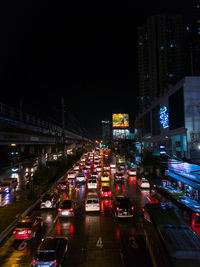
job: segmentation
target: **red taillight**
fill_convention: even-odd
[[[134,211],[134,207],[132,205],[131,210],[132,208],[132,213]]]
[[[16,230],[15,231],[14,229],[13,234],[16,234]]]
[[[117,205],[117,214],[119,211],[119,207]]]
[[[56,258],[54,261],[54,264],[58,263],[57,262]]]
[[[58,211],[61,211],[61,208],[58,208]]]
[[[32,264],[35,264],[36,260],[35,262],[35,258],[32,262]]]
[[[70,210],[72,213],[73,209],[73,208],[71,208]]]
[[[27,233],[30,234],[31,234],[32,231],[31,230],[27,230]]]
[[[52,198],[51,201],[54,201],[54,198]]]
[[[143,208],[142,211],[145,212],[145,208]]]
[[[40,199],[40,202],[42,202],[42,199]]]

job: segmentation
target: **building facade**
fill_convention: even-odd
[[[101,121],[102,127],[102,136],[103,144],[105,145],[109,145],[111,141],[111,132],[110,121],[108,120],[103,120]]]
[[[192,0],[187,2],[187,7],[180,9],[181,14],[177,15],[163,14],[154,16],[147,18],[146,23],[138,28],[138,61],[139,83],[140,111],[141,112],[156,99],[160,97],[175,84],[186,76],[200,76],[200,0]]]
[[[142,149],[153,152],[160,151],[161,147],[165,147],[166,151],[170,156],[175,155],[180,158],[199,159],[200,157],[200,76],[187,76],[177,83],[163,95],[149,106],[144,112],[139,115],[139,119],[141,122],[141,128],[138,132],[138,139],[142,145]]]

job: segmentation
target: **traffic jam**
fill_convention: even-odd
[[[53,189],[44,194],[41,198],[39,204],[29,215],[19,220],[9,239],[3,245],[0,252],[0,266],[84,266],[133,266],[133,262],[137,266],[161,266],[154,259],[160,259],[160,255],[167,257],[166,266],[183,266],[183,257],[186,262],[191,260],[197,267],[199,263],[200,243],[198,235],[184,222],[181,217],[177,219],[177,210],[175,213],[173,205],[168,205],[168,200],[164,201],[156,194],[155,185],[150,184],[147,178],[140,175],[135,164],[126,161],[124,157],[112,153],[109,148],[97,149],[83,154],[79,161],[57,182]],[[186,232],[182,240],[190,233],[189,245],[193,243],[194,247],[188,245],[188,256],[182,252],[185,248],[180,247],[176,248],[181,253],[174,256],[170,254],[171,248],[165,232],[166,243],[166,249],[163,249],[163,244],[160,240],[163,236],[158,237],[164,230],[160,228],[162,213],[165,220],[162,224],[172,224],[176,221],[176,226],[180,224],[182,232]],[[160,254],[156,255],[151,248],[160,247]],[[180,234],[176,228],[176,233],[170,235],[181,240]],[[173,263],[175,257],[178,264]],[[166,212],[170,212],[168,218]]]

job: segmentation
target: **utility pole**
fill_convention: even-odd
[[[65,115],[64,117],[65,110],[64,99],[62,96],[61,106],[62,104],[62,140],[63,152],[63,156],[65,156]]]

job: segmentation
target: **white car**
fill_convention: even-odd
[[[81,182],[79,183],[83,182],[86,182],[86,176],[83,172],[82,174],[77,175],[76,180],[76,182]]]
[[[97,181],[95,177],[93,179],[92,177],[88,179],[88,189],[97,189]]]
[[[76,173],[72,172],[70,172],[67,174],[67,178],[70,179],[75,179],[76,177]]]
[[[73,170],[76,172],[80,171],[80,167],[76,165],[77,166],[74,166]]]
[[[116,164],[110,164],[110,168],[112,169],[116,169]]]
[[[136,170],[128,170],[127,172],[129,176],[136,176]]]
[[[150,184],[148,180],[147,179],[143,177],[144,178],[141,178],[137,179],[137,183],[140,188],[145,189],[149,189],[150,188]]]
[[[98,166],[96,169],[97,172],[101,172],[101,170],[102,168]]]
[[[88,193],[87,199],[85,205],[85,210],[86,212],[91,211],[100,211],[100,207],[99,198],[97,194],[98,193]]]

